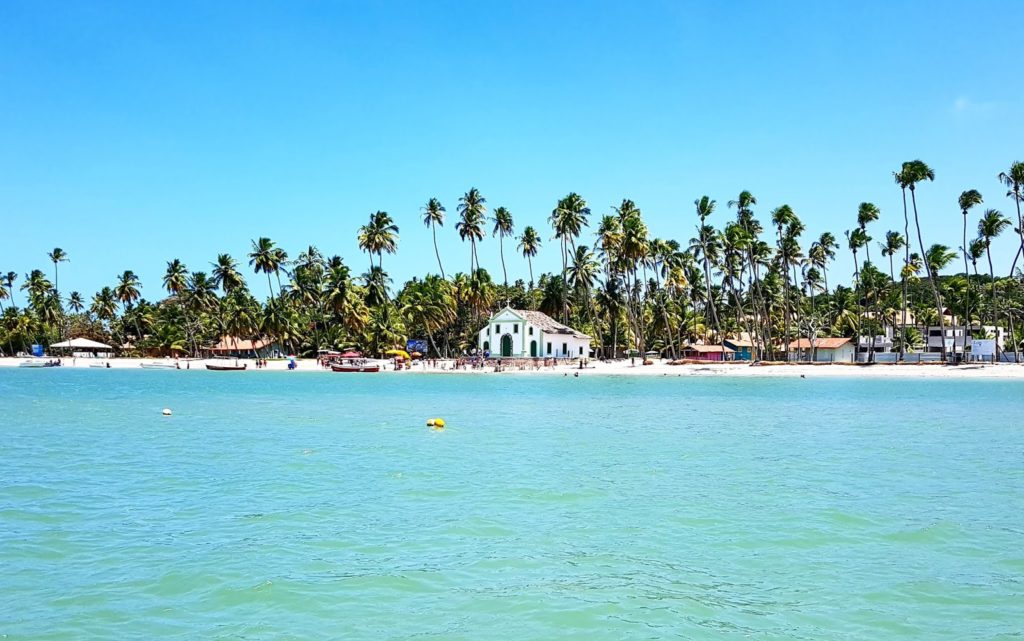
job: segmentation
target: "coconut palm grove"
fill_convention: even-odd
[[[799,338],[876,336],[887,326],[898,328],[893,341],[901,356],[922,348],[921,326],[968,323],[1008,328],[1007,350],[1024,341],[1024,219],[1024,161],[993,173],[992,184],[967,189],[941,212],[918,209],[917,193],[942,177],[924,161],[912,159],[893,172],[893,188],[902,192],[903,211],[884,212],[867,200],[849,211],[846,225],[814,238],[806,237],[799,213],[784,203],[761,203],[755,194],[741,190],[730,200],[696,197],[689,219],[680,215],[676,239],[651,237],[640,205],[627,198],[609,208],[571,192],[554,204],[546,220],[520,224],[520,217],[471,187],[453,203],[430,196],[417,216],[429,233],[415,235],[391,213],[377,210],[355,231],[364,258],[343,258],[318,247],[284,248],[268,237],[254,238],[247,256],[216,255],[204,265],[188,265],[169,255],[161,285],[167,296],[158,301],[141,298],[139,279],[129,266],[97,292],[61,291],[60,274],[73,267],[74,248],[55,248],[36,265],[13,265],[0,278],[0,351],[12,356],[74,335],[117,345],[122,355],[197,355],[224,336],[276,341],[290,352],[305,357],[324,349],[358,349],[377,356],[414,338],[428,341],[429,356],[450,357],[473,351],[477,332],[489,314],[505,306],[543,312],[590,335],[596,357],[617,357],[635,350],[676,358],[684,345],[744,336],[752,340],[756,358],[782,360],[790,354],[789,344]],[[400,251],[429,251],[423,274],[399,285],[388,275],[386,257]],[[1009,273],[994,272],[991,242],[1001,234],[1015,234],[1021,239]],[[929,242],[930,228],[962,224],[962,245],[955,247]],[[561,271],[534,275],[533,259],[542,252],[559,252]],[[464,255],[441,255],[436,236],[454,233],[465,243]],[[851,252],[854,274],[830,273],[837,252]],[[510,261],[525,261],[530,279],[508,282]],[[250,279],[265,279],[270,295],[259,301],[249,289]],[[952,219],[948,212],[959,210],[963,220]]]

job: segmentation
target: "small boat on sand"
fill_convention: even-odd
[[[178,369],[177,363],[168,361],[155,361],[151,362],[144,362],[140,364],[140,367],[146,369]]]
[[[61,365],[55,361],[49,361],[41,359],[32,359],[30,360],[26,360],[19,363],[18,367],[23,368],[40,368],[57,367]]]

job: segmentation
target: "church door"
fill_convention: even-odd
[[[501,353],[502,357],[512,357],[512,336],[507,334],[502,336],[501,341]]]
[[[530,357],[538,357],[538,349],[537,340],[532,340],[530,346]]]

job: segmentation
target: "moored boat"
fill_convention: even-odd
[[[174,362],[164,361],[154,361],[152,362],[144,362],[140,364],[140,367],[146,369],[178,369],[178,365]]]
[[[247,367],[246,363],[241,364],[235,363],[236,364],[220,363],[206,363],[206,369],[213,371],[244,371]]]
[[[349,373],[376,373],[380,371],[380,365],[376,363],[358,362],[344,362],[340,363],[334,362],[330,364],[332,372]]]

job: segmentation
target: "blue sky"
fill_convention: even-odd
[[[883,210],[872,236],[903,226],[900,194],[890,175],[903,161],[921,157],[936,170],[937,181],[918,190],[926,243],[960,244],[959,192],[977,187],[990,207],[1013,212],[995,176],[1024,154],[1024,98],[1015,63],[1024,9],[1019,3],[622,2],[294,2],[67,3],[8,0],[0,5],[0,271],[52,270],[45,253],[58,245],[72,256],[60,275],[61,289],[90,295],[128,268],[141,276],[144,295],[157,299],[166,261],[177,258],[198,271],[225,250],[242,262],[253,237],[270,236],[294,256],[311,242],[362,271],[368,260],[356,249],[355,232],[373,210],[389,211],[401,228],[399,253],[383,259],[396,284],[437,267],[419,209],[432,195],[442,199],[452,219],[438,234],[447,271],[467,270],[470,252],[453,231],[457,198],[472,186],[513,213],[518,231],[530,223],[551,236],[545,221],[558,198],[576,190],[599,216],[626,196],[638,202],[654,235],[688,241],[694,230],[693,200],[706,193],[719,201],[716,225],[733,215],[725,204],[744,188],[756,194],[762,221],[773,207],[788,202],[807,224],[806,244],[827,228],[839,236],[854,224],[858,202],[871,200]],[[500,280],[497,240],[489,238],[480,246],[481,264]],[[560,265],[555,243],[549,241],[534,265],[537,273]],[[997,267],[1008,268],[1016,242],[1008,234],[998,245]],[[527,269],[506,245],[511,277],[526,277]],[[829,282],[836,283],[853,269],[844,252]],[[265,295],[265,280],[249,276],[254,292]]]

